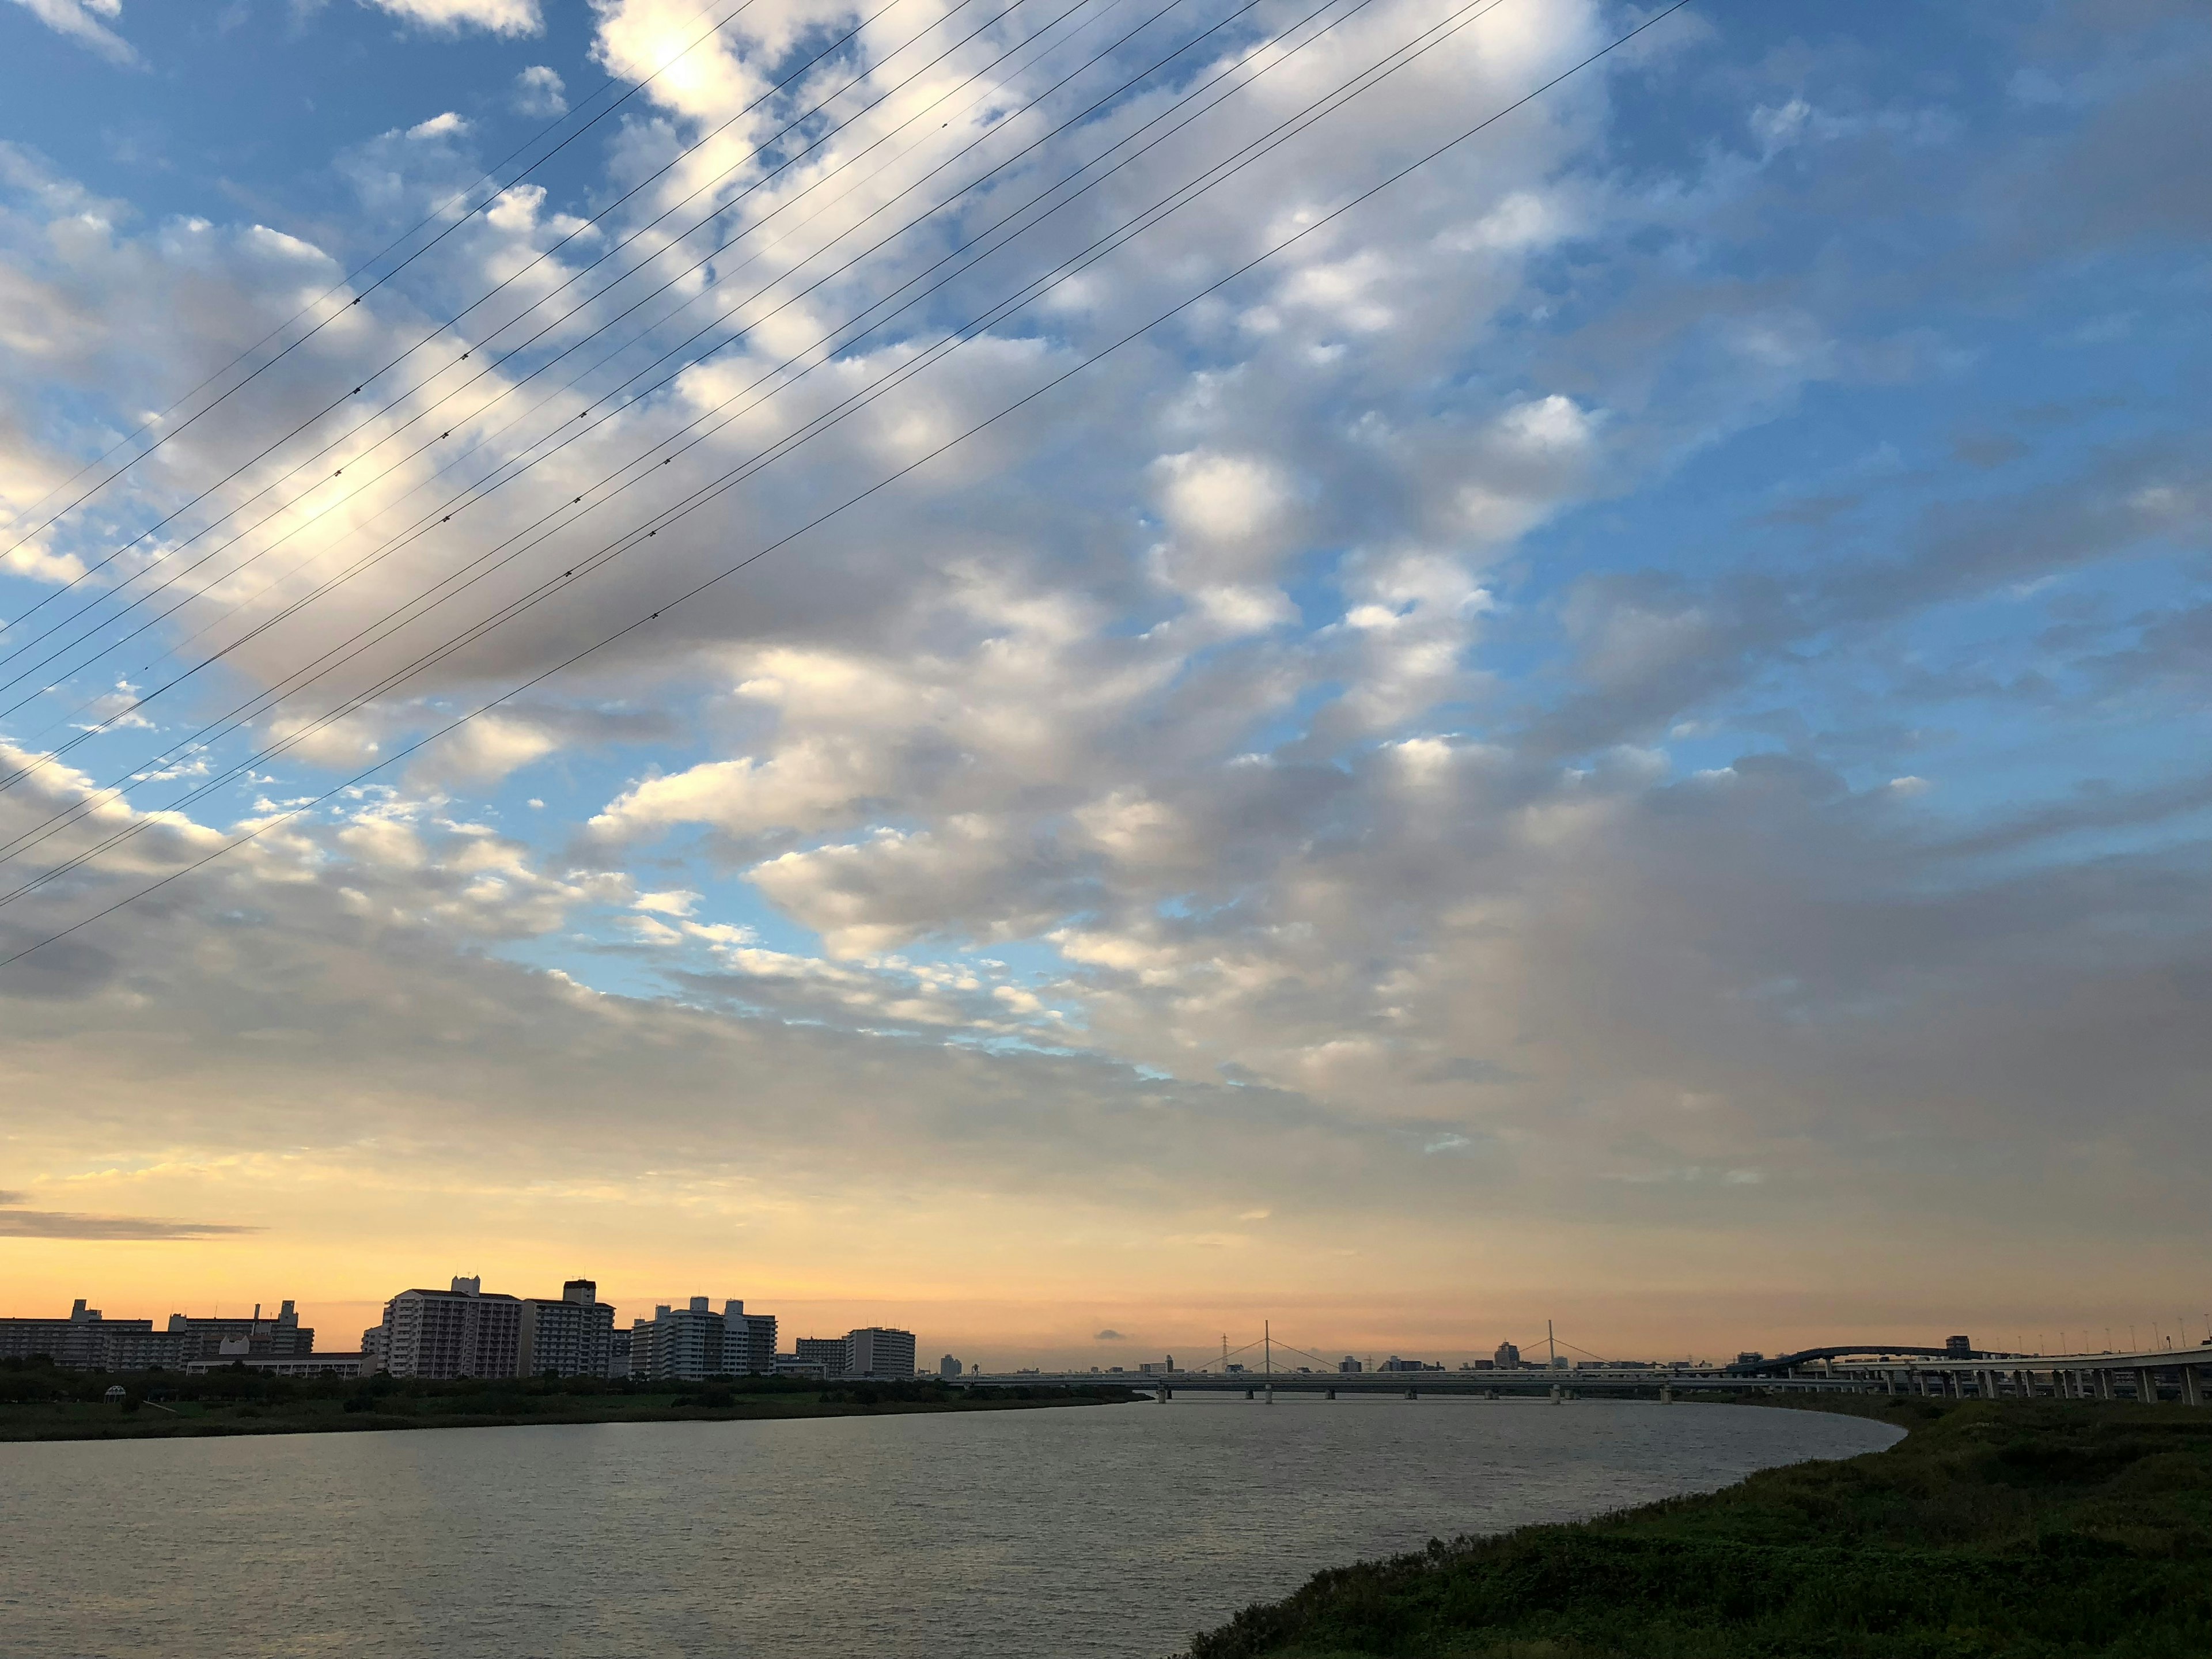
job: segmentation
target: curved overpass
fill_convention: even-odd
[[[1960,1361],[1985,1360],[2006,1356],[1977,1349],[1962,1354],[1943,1347],[1907,1344],[1877,1344],[1856,1343],[1806,1349],[1753,1362],[1735,1363],[1720,1369],[1723,1375],[1737,1376],[1786,1375],[1792,1368],[1814,1362],[1845,1360],[1873,1362],[1889,1358],[1928,1358]]]

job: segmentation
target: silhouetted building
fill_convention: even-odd
[[[565,1281],[561,1299],[525,1298],[520,1304],[518,1373],[526,1376],[585,1376],[605,1377],[609,1374],[615,1310],[597,1300],[595,1281],[580,1279]]]
[[[315,1351],[315,1327],[301,1323],[299,1313],[289,1300],[278,1307],[275,1319],[263,1319],[260,1304],[255,1303],[252,1319],[199,1319],[190,1314],[170,1314],[167,1334],[177,1339],[177,1358],[180,1363],[198,1359],[246,1359],[255,1357],[290,1358]]]
[[[940,1377],[947,1379],[957,1378],[963,1375],[962,1363],[953,1356],[948,1354],[942,1357],[939,1363],[939,1373]],[[1149,1372],[1152,1368],[1149,1364],[1139,1368]]]
[[[793,1358],[798,1362],[812,1364],[822,1367],[819,1375],[826,1378],[837,1378],[847,1375],[848,1339],[800,1338],[795,1340]]]
[[[1340,1374],[1354,1375],[1360,1374],[1364,1369],[1361,1362],[1353,1356],[1346,1355],[1339,1362],[1338,1370]]]
[[[1944,1347],[1947,1356],[1972,1357],[1973,1351],[1970,1338],[1963,1334],[1954,1334],[1946,1338]]]
[[[255,1355],[245,1357],[215,1357],[186,1361],[182,1369],[187,1375],[200,1375],[237,1368],[253,1374],[283,1376],[354,1378],[370,1374],[375,1368],[364,1354],[308,1354],[293,1355]]]
[[[1518,1369],[1522,1364],[1521,1353],[1516,1345],[1509,1341],[1500,1343],[1494,1352],[1493,1361],[1496,1367],[1500,1370]]]
[[[515,1376],[520,1358],[520,1302],[511,1295],[482,1292],[479,1277],[455,1277],[447,1292],[414,1288],[399,1293],[386,1304],[380,1342],[384,1368],[395,1376],[443,1380],[464,1376],[484,1378]]]
[[[164,1333],[153,1332],[151,1320],[105,1320],[100,1310],[89,1309],[84,1298],[76,1298],[67,1318],[0,1318],[0,1358],[28,1358],[45,1356],[58,1367],[96,1370],[141,1370],[176,1364],[176,1344]]]
[[[625,1378],[629,1376],[634,1334],[629,1330],[617,1329],[611,1332],[606,1376],[611,1379]]]
[[[846,1340],[846,1376],[855,1377],[887,1378],[913,1377],[917,1370],[916,1338],[911,1332],[885,1328],[860,1328],[850,1332]]]

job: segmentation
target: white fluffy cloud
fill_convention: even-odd
[[[107,25],[121,18],[121,0],[15,0],[46,25],[118,63],[135,63],[137,55],[126,41]]]
[[[362,3],[373,5],[416,25],[435,30],[453,31],[477,27],[501,35],[526,35],[541,33],[544,25],[538,0],[362,0]]]

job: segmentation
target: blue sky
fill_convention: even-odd
[[[716,35],[680,0],[355,0],[199,8],[21,0],[0,8],[8,96],[0,181],[1,618],[7,836],[6,950],[76,929],[0,969],[36,1097],[30,1202],[70,1212],[240,1215],[278,1240],[316,1182],[392,1183],[401,1145],[477,1154],[530,1125],[528,1167],[406,1216],[422,1252],[617,1237],[656,1294],[747,1227],[746,1270],[793,1297],[900,1279],[959,1304],[967,1331],[1055,1342],[1045,1282],[1081,1284],[1066,1330],[1218,1319],[1224,1297],[1292,1297],[1331,1332],[1395,1295],[1334,1242],[1362,1218],[1414,1211],[1492,1308],[1569,1298],[1628,1335],[1677,1316],[1769,1348],[1812,1300],[1876,1322],[1893,1264],[1835,1255],[1872,1225],[1899,1251],[2003,1238],[2059,1192],[2083,1228],[2116,1226],[2203,1158],[2191,1006],[2203,969],[2207,245],[2198,82],[2212,34],[2184,4],[1682,9],[1615,48],[1648,12],[1509,0],[1095,264],[1054,269],[1457,9],[1200,5],[891,6],[757,2]],[[404,270],[66,516],[40,501],[572,106],[667,64],[672,69]],[[1061,1231],[1011,1288],[959,1249],[910,1257],[894,1235],[955,1212]],[[1960,1255],[1966,1304],[2086,1324],[2097,1285],[2039,1285],[1978,1242]],[[98,1154],[59,1103],[99,1088],[263,1102],[249,1113],[106,1118]],[[1602,49],[1601,59],[1318,232],[1293,234],[1425,151]],[[613,392],[725,307],[744,327],[674,384]],[[617,1223],[672,1159],[690,1170],[689,1220],[638,1243]],[[804,1220],[744,1221],[773,1170],[774,1204],[876,1217],[830,1252]],[[1205,1241],[1203,1296],[1166,1253],[1076,1270],[1119,1237]],[[464,1006],[477,1023],[466,1083],[406,1062]],[[1042,293],[949,353],[945,332],[1035,277]],[[1487,1349],[1417,1284],[1392,1316]],[[416,741],[615,634],[614,642],[416,752]],[[1614,1276],[1623,1231],[1670,1243],[1639,1285]],[[236,704],[250,717],[178,768],[156,759]],[[386,639],[420,592],[524,548]],[[654,513],[734,467],[747,479],[678,520]],[[171,577],[159,626],[103,621]],[[1482,1245],[1474,1217],[1507,1218],[1541,1249]],[[153,702],[135,700],[219,645],[231,649]],[[283,1030],[323,1058],[277,1058],[252,1033]],[[769,556],[679,605],[675,596],[768,545]],[[298,819],[277,815],[404,752]],[[335,1300],[368,1269],[333,1257]]]

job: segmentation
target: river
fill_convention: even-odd
[[[618,1659],[629,1656],[830,1656],[845,1659],[1160,1659],[1250,1601],[1279,1596],[1317,1568],[1419,1546],[1431,1538],[1571,1517],[1727,1484],[1761,1467],[1881,1449],[1897,1431],[1846,1416],[1714,1405],[1293,1398],[1274,1404],[1192,1394],[1167,1404],[751,1423],[620,1425],[0,1446],[0,1653],[10,1659]]]

